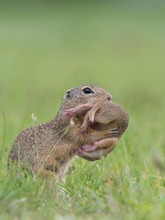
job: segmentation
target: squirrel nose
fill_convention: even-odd
[[[112,95],[110,95],[106,98],[110,101],[112,100]]]

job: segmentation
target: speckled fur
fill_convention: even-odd
[[[60,109],[56,117],[52,121],[36,126],[28,128],[25,130],[18,136],[13,145],[9,155],[9,164],[15,162],[19,164],[24,167],[30,167],[30,168],[34,174],[40,173],[46,176],[53,176],[56,180],[64,177],[69,162],[75,155],[76,149],[83,145],[92,143],[92,142],[106,138],[105,134],[101,132],[92,133],[92,130],[89,130],[88,133],[80,133],[80,128],[82,124],[83,120],[83,115],[79,115],[74,117],[74,125],[70,125],[70,118],[64,115],[65,110],[76,107],[77,105],[82,104],[89,102],[95,104],[100,97],[106,97],[110,95],[110,94],[101,88],[93,85],[86,85],[71,89],[65,93]],[[91,88],[93,92],[92,94],[84,94],[82,90],[87,86]]]

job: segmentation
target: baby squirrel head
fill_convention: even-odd
[[[103,89],[97,86],[88,84],[89,85],[85,85],[77,87],[67,90],[63,98],[61,106],[61,110],[64,110],[75,107],[80,104],[91,103],[96,103],[100,99],[104,98],[109,100],[109,102],[112,98],[112,95]]]

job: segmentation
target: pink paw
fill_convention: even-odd
[[[88,152],[96,150],[95,149],[95,145],[84,145],[80,147],[79,147],[77,151],[78,152]]]
[[[80,147],[79,147],[76,152],[76,153],[78,156],[90,161],[93,161],[101,159],[102,155],[102,151],[100,150],[96,150],[95,146],[93,145],[84,145]]]
[[[66,110],[63,114],[66,116],[71,117],[75,115],[75,113],[73,109],[70,109]]]

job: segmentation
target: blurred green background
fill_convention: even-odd
[[[165,90],[165,17],[163,1],[74,1],[64,1],[60,3],[56,1],[16,1],[10,2],[0,3],[0,119],[0,142],[3,164],[6,164],[8,153],[15,138],[21,130],[32,125],[31,115],[34,113],[39,123],[52,119],[58,111],[63,94],[68,89],[82,84],[91,83],[102,87],[112,94],[114,101],[124,106],[130,117],[130,124],[122,142],[112,155],[112,173],[121,169],[121,164],[130,163],[130,167],[136,168],[138,174],[144,169],[142,176],[147,179],[147,173],[153,165],[152,157],[155,156],[161,159],[163,164],[156,164],[158,169],[164,169],[165,147],[165,139],[164,135],[165,127],[165,102],[164,98]],[[146,195],[149,202],[152,189],[154,188],[155,195],[154,200],[159,202],[165,193],[164,188],[158,180]],[[138,213],[141,208],[143,212],[147,206],[150,211],[154,207],[154,203],[142,206],[136,205]],[[107,167],[108,160],[103,163],[103,168]],[[138,198],[132,197],[131,204]],[[109,173],[109,169],[104,169],[104,173]],[[163,214],[163,206],[158,209]],[[127,151],[122,147],[124,142]],[[154,176],[159,175],[156,170]],[[158,214],[154,208],[155,216]],[[161,191],[156,191],[156,186]],[[132,178],[128,174],[126,178]],[[126,207],[130,202],[126,201]],[[147,184],[144,191],[149,187]],[[136,188],[134,193],[136,197]]]
[[[153,5],[141,2],[132,1],[132,5],[129,1],[117,2],[115,5],[113,1],[65,2],[60,4],[49,0],[46,4],[44,1],[28,2],[19,1],[21,2],[6,2],[0,6],[0,105],[4,112],[6,117],[6,146],[10,148],[13,140],[22,127],[28,126],[31,121],[30,115],[33,113],[37,116],[39,122],[48,120],[52,118],[58,110],[64,91],[75,86],[87,83],[97,84],[112,93],[115,101],[125,106],[130,113],[130,117],[134,117],[134,114],[142,115],[146,109],[146,120],[148,116],[152,120],[159,117],[158,112],[155,113],[154,109],[162,109],[164,89],[165,71],[165,47],[164,8],[158,4]],[[0,131],[0,137],[3,137],[3,119],[1,116]]]

